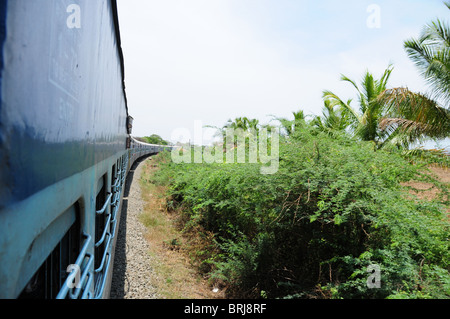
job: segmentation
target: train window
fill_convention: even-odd
[[[102,238],[104,234],[106,227],[110,227],[107,224],[107,218],[109,214],[109,209],[107,208],[104,212],[100,213],[101,214],[96,213],[95,224],[95,243],[98,243]],[[97,188],[96,205],[96,212],[101,211],[104,206],[107,199],[106,184],[106,175],[99,180]],[[95,248],[95,268],[98,268],[101,264],[102,258],[104,253],[106,241],[102,241],[104,242]]]
[[[75,263],[79,253],[80,249],[81,233],[79,213],[79,206],[77,202],[76,204],[63,214],[75,214],[75,220],[59,242],[22,291],[18,298],[21,299],[55,299],[61,288],[68,276],[67,267],[71,264]]]
[[[112,167],[111,176],[111,185],[114,185],[115,179],[117,175],[117,170],[116,166],[117,167],[115,163]]]

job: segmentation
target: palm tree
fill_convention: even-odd
[[[381,127],[391,132],[400,132],[411,142],[426,138],[444,138],[450,135],[450,30],[450,25],[437,19],[424,27],[422,33],[418,39],[412,39],[405,41],[404,46],[409,58],[416,64],[422,75],[430,85],[431,94],[416,93],[404,88],[396,88],[387,90],[379,97],[379,101],[388,105],[390,115],[381,122]],[[450,2],[444,3],[450,10]]]
[[[393,88],[385,91],[379,98],[380,103],[385,103],[388,108],[388,112],[385,118],[380,121],[380,128],[386,131],[390,136],[390,140],[393,137],[401,138],[403,146],[406,147],[414,142],[430,138],[445,138],[449,136],[450,128],[450,111],[439,105],[436,101],[425,94],[413,92],[405,88]]]
[[[304,126],[306,122],[306,117],[303,110],[300,110],[296,112],[292,112],[294,118],[295,119],[291,120],[284,118],[277,117],[273,115],[270,115],[274,118],[272,119],[279,121],[281,125],[282,129],[284,129],[287,136],[291,136],[295,131],[298,131],[298,129]]]
[[[322,116],[317,116],[312,120],[311,124],[316,127],[321,131],[325,132],[331,136],[335,136],[335,132],[341,132],[345,131],[350,124],[350,119],[348,115],[340,109],[339,105],[335,103],[329,99],[325,99],[322,114]],[[350,105],[351,101],[350,99],[346,104]]]
[[[379,123],[385,114],[386,110],[385,104],[378,99],[381,94],[386,90],[388,80],[394,68],[390,65],[384,72],[380,79],[375,79],[371,73],[366,70],[360,88],[354,81],[343,75],[340,80],[348,82],[358,91],[358,98],[359,108],[355,109],[350,105],[352,101],[351,99],[346,102],[332,92],[327,90],[323,91],[323,97],[325,101],[329,101],[329,107],[338,106],[342,115],[348,117],[350,125],[353,129],[355,136],[359,137],[361,140],[374,142],[377,147],[381,146],[386,137],[386,131],[379,129]]]
[[[259,120],[255,119],[247,119],[247,125],[249,130],[251,130],[258,131],[259,129]]]
[[[223,128],[241,129],[245,131],[249,128],[248,125],[249,120],[248,119],[247,117],[238,117],[233,120],[229,119]]]
[[[447,106],[450,101],[450,28],[448,24],[437,19],[425,26],[419,39],[412,39],[405,41],[404,46],[409,57],[416,65],[419,69],[421,73],[430,85],[435,99],[442,99]],[[445,3],[448,8],[450,9],[450,3]]]

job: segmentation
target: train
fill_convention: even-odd
[[[170,146],[141,143],[132,136],[133,119],[129,113],[126,93],[124,59],[121,43],[117,2],[113,0],[0,0],[0,288],[0,299],[105,299],[109,297],[125,179],[132,165],[138,158],[168,150]]]

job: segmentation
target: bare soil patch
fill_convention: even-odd
[[[441,194],[441,190],[432,183],[421,181],[413,181],[415,180],[402,183],[402,185],[410,187],[410,194],[422,200],[433,200],[438,199]],[[450,186],[450,169],[441,167],[432,166],[428,168],[432,171],[429,174],[434,177],[440,182]],[[447,209],[447,215],[450,220],[450,206]],[[447,194],[442,200],[447,201],[447,203],[449,199]]]
[[[165,188],[151,183],[151,176],[154,171],[158,169],[153,159],[149,158],[144,164],[141,179],[142,196],[144,201],[144,210],[140,217],[141,222],[146,226],[147,232],[145,236],[151,247],[149,252],[155,261],[154,269],[155,275],[153,279],[153,284],[162,298],[171,299],[211,299],[224,298],[224,292],[212,287],[206,278],[201,275],[192,259],[190,252],[194,238],[187,238],[180,228],[178,223],[179,217],[176,212],[168,211],[165,204]]]

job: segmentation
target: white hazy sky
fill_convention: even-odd
[[[379,78],[390,62],[395,66],[388,86],[406,86],[415,91],[426,92],[427,88],[416,68],[403,49],[404,40],[418,36],[423,26],[437,17],[447,21],[450,13],[441,0],[325,0],[321,1],[305,0],[119,0],[118,5],[122,42],[125,60],[125,81],[130,113],[134,118],[133,136],[147,136],[155,133],[170,141],[176,128],[184,128],[194,133],[194,121],[200,121],[205,125],[223,126],[228,119],[243,116],[259,119],[261,123],[268,123],[273,116],[292,118],[291,112],[301,109],[308,114],[322,114],[322,91],[328,89],[347,99],[356,97],[354,88],[339,79],[341,73],[359,82],[366,69]],[[368,11],[374,3],[379,10],[379,28],[370,28],[367,21],[374,17],[375,11]]]

